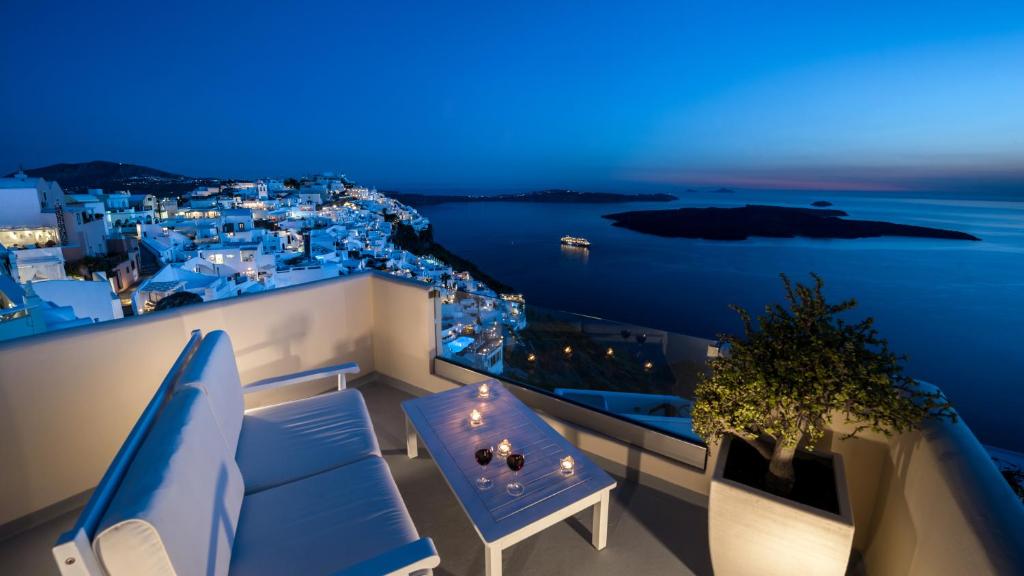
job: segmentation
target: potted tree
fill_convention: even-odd
[[[903,358],[892,353],[873,327],[873,318],[850,323],[841,316],[856,306],[853,299],[834,304],[825,301],[822,278],[812,274],[814,285],[794,284],[783,274],[787,306],[770,304],[755,322],[747,310],[734,306],[744,325],[744,337],[722,336],[728,352],[710,360],[710,373],[700,375],[692,413],[693,429],[710,444],[722,442],[713,474],[709,499],[709,543],[715,574],[844,574],[852,545],[854,527],[841,455],[813,452],[836,417],[850,423],[848,438],[869,430],[888,435],[911,430],[926,416],[956,417],[952,409],[939,392],[922,390],[901,371]]]

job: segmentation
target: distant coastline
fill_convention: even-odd
[[[684,208],[669,210],[632,211],[605,215],[602,217],[613,221],[615,226],[658,236],[716,240],[744,240],[753,236],[779,238],[804,237],[822,239],[851,239],[890,236],[979,241],[979,238],[965,232],[879,221],[843,219],[849,215],[842,210],[801,208],[759,205],[733,208]]]
[[[563,189],[551,189],[539,191],[513,194],[483,195],[436,195],[387,191],[383,193],[404,204],[415,207],[460,202],[504,202],[551,203],[608,204],[638,202],[668,202],[677,200],[677,197],[669,194],[628,194],[572,191]]]

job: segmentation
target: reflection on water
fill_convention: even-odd
[[[564,244],[560,244],[562,256],[574,260],[581,262],[585,264],[589,261],[589,248],[576,246],[572,246]]]

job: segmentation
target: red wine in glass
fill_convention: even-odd
[[[475,458],[477,462],[481,467],[486,468],[493,458],[493,450],[490,446],[476,450],[475,454]],[[482,470],[481,475],[476,481],[477,485],[480,490],[486,490],[492,488],[492,481],[484,476]]]
[[[518,480],[518,474],[525,464],[525,454],[514,453],[509,455],[506,460],[507,465],[514,473],[514,479],[506,487],[508,494],[515,497],[520,496],[524,493],[524,487]]]

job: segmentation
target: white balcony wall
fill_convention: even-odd
[[[435,304],[439,305],[439,300],[430,297],[430,292],[423,284],[413,281],[392,280],[374,282],[374,364],[378,372],[413,385],[428,392],[438,392],[449,389],[455,385],[452,381],[435,376],[432,369],[435,347],[435,321],[439,321],[440,313],[435,314]]]
[[[137,418],[193,330],[226,329],[233,340],[243,382],[348,361],[357,361],[366,373],[374,371],[373,335],[374,323],[373,281],[385,282],[367,274],[324,281],[271,292],[186,307],[113,322],[46,334],[0,343],[0,526],[60,503],[94,487]],[[424,289],[409,287],[425,304],[429,304]]]
[[[831,450],[843,453],[848,464],[847,475],[852,489],[857,484],[860,502],[854,501],[857,531],[855,547],[861,551],[869,574],[951,575],[956,574],[1024,574],[1024,507],[1001,476],[987,452],[963,421],[953,423],[944,421],[927,421],[922,429],[880,442],[864,439],[844,442],[837,433],[833,438]]]

